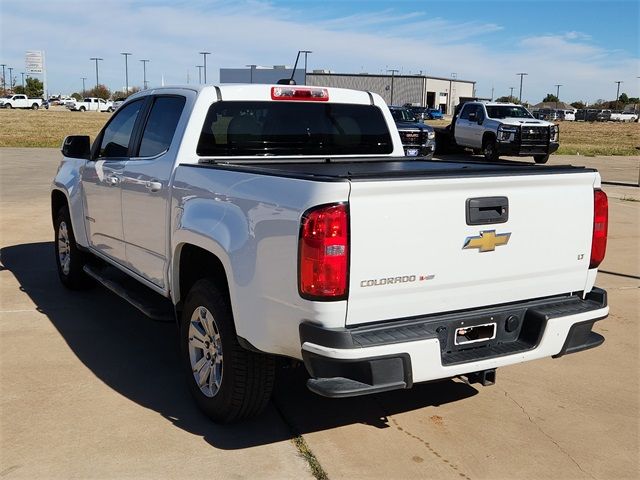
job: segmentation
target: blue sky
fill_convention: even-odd
[[[217,81],[219,67],[241,67],[247,64],[292,64],[298,49],[310,49],[309,69],[323,68],[339,72],[378,72],[394,67],[405,73],[425,72],[448,78],[454,71],[458,77],[478,81],[478,94],[484,96],[509,94],[509,86],[518,87],[517,72],[526,72],[523,98],[538,103],[547,92],[555,92],[555,84],[561,83],[560,97],[565,100],[613,99],[616,89],[615,80],[623,80],[621,91],[638,97],[640,1],[636,0],[615,1],[561,0],[462,1],[292,0],[202,0],[144,1],[122,0],[53,0],[34,2],[0,0],[0,62],[15,67],[14,74],[24,70],[24,50],[46,50],[49,93],[70,93],[81,89],[83,76],[89,86],[95,84],[95,68],[89,57],[97,56],[105,59],[100,64],[100,81],[115,90],[124,87],[124,50],[134,54],[129,58],[129,85],[142,84],[142,58],[150,59],[147,72],[150,85],[175,84],[197,81],[196,65],[202,63],[198,51],[207,50],[214,53],[208,59],[208,82]]]

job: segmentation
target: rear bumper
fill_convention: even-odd
[[[591,331],[594,323],[609,315],[605,290],[594,288],[584,299],[574,296],[557,297],[450,314],[398,320],[375,325],[346,329],[325,329],[313,324],[305,323],[300,326],[303,359],[312,379],[307,383],[311,390],[324,396],[333,397],[353,396],[410,387],[415,383],[449,378],[551,356],[555,358],[598,346],[604,341],[603,336]],[[496,323],[497,334],[493,339],[469,345],[456,346],[453,341],[454,331],[461,326],[483,325],[489,321]]]

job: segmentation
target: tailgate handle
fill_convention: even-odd
[[[480,225],[506,223],[508,220],[509,211],[508,198],[503,196],[493,197],[470,198],[466,200],[466,221],[467,225]]]

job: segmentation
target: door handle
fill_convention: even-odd
[[[158,181],[147,181],[145,184],[145,188],[151,192],[156,192],[162,189],[162,183]]]
[[[115,186],[116,185],[120,182],[120,178],[118,176],[114,175],[108,175],[106,178],[106,183],[111,186]]]

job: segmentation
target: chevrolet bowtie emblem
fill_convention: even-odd
[[[505,245],[508,243],[511,233],[496,234],[495,230],[488,231],[481,231],[479,236],[475,236],[467,237],[464,242],[463,249],[468,249],[477,248],[481,253],[484,252],[494,251],[496,246]]]

